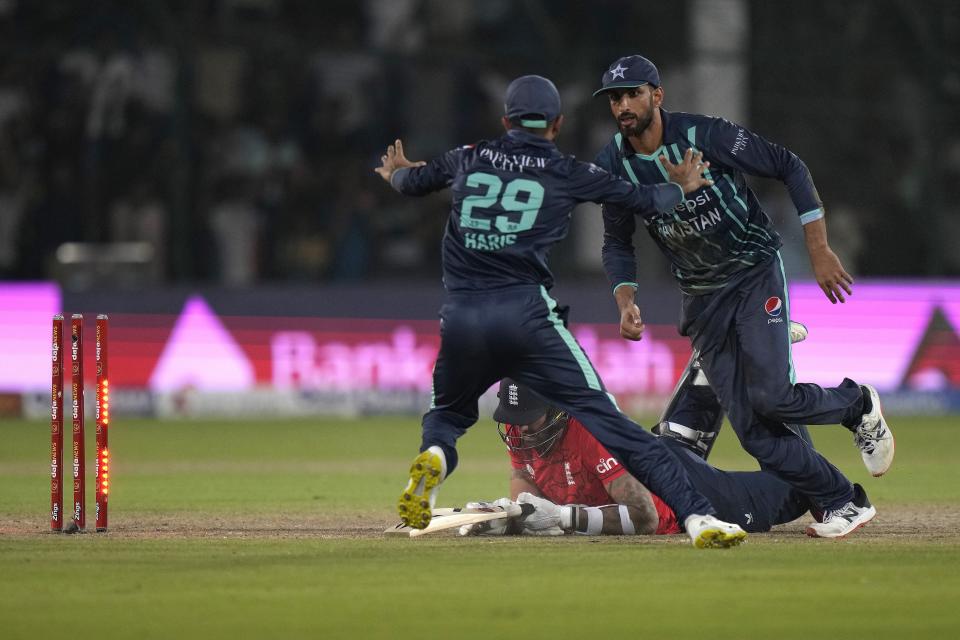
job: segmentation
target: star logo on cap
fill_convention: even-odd
[[[619,77],[620,79],[624,79],[624,73],[627,69],[619,64],[615,67],[609,70],[612,74],[611,80],[615,80]]]

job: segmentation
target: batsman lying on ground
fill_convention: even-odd
[[[486,505],[505,507],[513,503],[534,505],[535,511],[524,516],[489,521],[461,527],[460,535],[503,535],[507,534],[558,535],[573,533],[590,535],[607,534],[669,534],[682,532],[671,509],[628,472],[578,421],[552,406],[536,393],[506,378],[500,385],[499,404],[493,414],[511,458],[510,498],[502,498]],[[793,521],[809,510],[819,522],[821,516],[809,500],[790,485],[767,472],[728,472],[711,466],[689,446],[674,438],[662,437],[662,441],[685,469],[696,489],[709,499],[723,520],[738,524],[750,533],[768,531],[772,526]],[[856,500],[875,513],[860,485],[855,485]],[[466,506],[475,508],[484,504],[471,503]],[[664,421],[674,422],[668,414]]]

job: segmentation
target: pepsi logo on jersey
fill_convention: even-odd
[[[771,316],[768,320],[768,325],[774,323],[783,323],[784,321],[782,317],[778,317],[781,315],[783,308],[782,300],[776,296],[772,296],[765,301],[764,308],[767,314]]]
[[[780,315],[782,311],[782,300],[776,296],[772,296],[767,299],[764,306],[768,315],[775,317]]]

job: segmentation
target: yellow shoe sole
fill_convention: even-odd
[[[707,529],[699,534],[694,543],[696,547],[701,549],[716,548],[728,548],[737,546],[743,542],[747,536],[746,532],[729,533],[715,529]]]
[[[402,522],[407,526],[417,529],[424,529],[429,525],[432,518],[432,513],[430,503],[430,495],[433,489],[439,485],[442,468],[442,464],[439,456],[428,451],[423,451],[414,461],[410,470],[410,479],[407,486],[399,498],[397,509]]]

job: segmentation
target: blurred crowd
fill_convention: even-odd
[[[691,2],[641,8],[630,2],[414,0],[144,0],[137,3],[0,0],[0,274],[0,278],[29,279],[57,277],[57,249],[65,242],[99,243],[146,242],[156,248],[145,277],[153,282],[211,281],[233,286],[279,281],[351,281],[363,278],[438,277],[446,196],[415,200],[396,197],[372,172],[386,143],[402,134],[412,158],[427,158],[454,146],[498,135],[501,93],[512,76],[535,71],[556,78],[563,94],[568,121],[560,147],[588,159],[612,133],[605,106],[589,99],[603,66],[619,55],[641,50],[666,68],[683,63],[683,23]],[[833,189],[838,224],[833,240],[855,260],[864,252],[865,217],[875,214],[852,190]],[[859,167],[822,164],[836,150],[805,158],[821,188],[864,178]],[[752,102],[772,114],[759,130],[778,142],[778,102],[767,103],[755,88]],[[946,160],[960,168],[960,126],[945,130]],[[780,224],[793,225],[790,203],[773,189],[770,208]],[[955,260],[925,266],[907,261],[900,267],[917,276],[960,267]],[[908,187],[922,196],[927,176],[910,174]],[[788,245],[795,247],[803,240],[797,229],[787,230]],[[890,203],[898,213],[911,214],[909,205]],[[897,154],[896,148],[874,148],[873,154]],[[642,24],[666,25],[661,29],[639,30]],[[557,270],[578,270],[561,260]],[[667,277],[664,264],[655,277]]]

